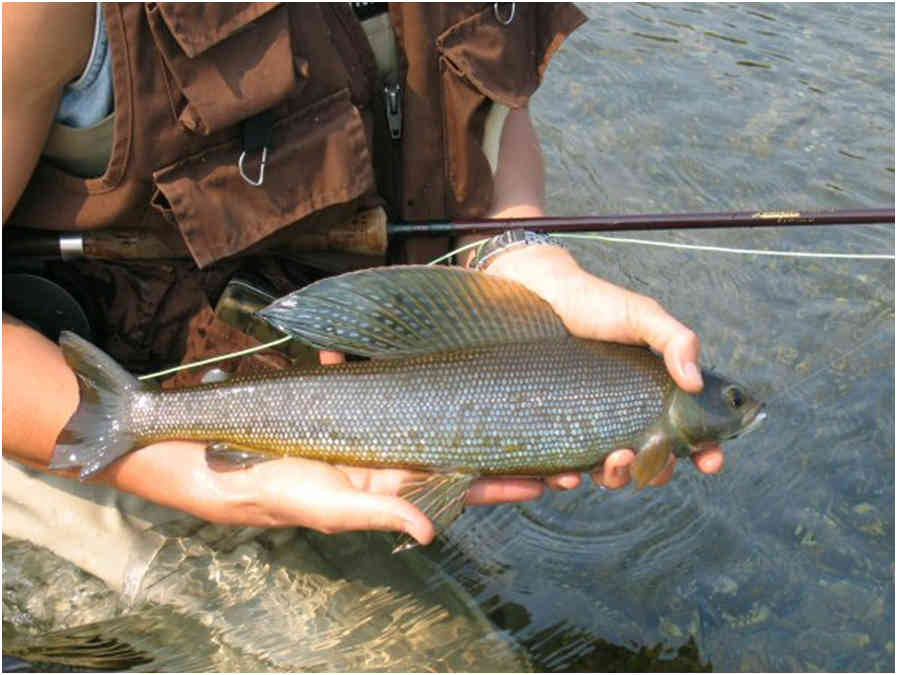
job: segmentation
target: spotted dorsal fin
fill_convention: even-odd
[[[561,320],[544,300],[517,282],[461,268],[421,266],[375,268],[324,279],[279,299],[259,312],[260,316],[277,328],[317,348],[336,350],[371,357],[401,357],[462,348],[560,338],[568,334]]]

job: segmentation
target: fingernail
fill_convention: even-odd
[[[689,379],[696,380],[698,383],[703,384],[702,376],[698,367],[694,362],[686,362],[683,368],[683,372],[685,376]]]

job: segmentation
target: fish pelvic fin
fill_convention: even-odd
[[[227,442],[214,442],[206,446],[205,455],[208,466],[216,471],[223,472],[246,469],[256,464],[283,458],[248,446]]]
[[[640,490],[664,470],[674,449],[675,443],[670,439],[660,434],[654,434],[642,446],[637,453],[630,467],[630,473],[636,484],[636,491]]]
[[[80,398],[78,407],[60,434],[50,463],[50,469],[82,468],[78,476],[83,480],[100,471],[135,447],[136,438],[129,428],[128,404],[131,394],[142,389],[141,383],[101,350],[74,333],[63,330],[60,336],[59,343],[67,363],[76,373],[79,385]]]
[[[419,508],[433,522],[436,537],[451,525],[463,512],[466,499],[469,489],[478,476],[474,474],[457,472],[444,472],[430,474],[417,481],[406,483],[399,492],[398,496],[409,501]],[[397,536],[393,553],[397,553],[417,546],[417,542],[407,534],[403,533]]]

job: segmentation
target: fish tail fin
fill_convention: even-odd
[[[129,427],[128,405],[131,392],[141,389],[141,383],[101,350],[72,332],[65,331],[60,334],[59,343],[67,363],[76,372],[79,384],[80,398],[78,407],[60,434],[50,464],[50,469],[64,469],[81,467],[79,477],[83,480],[101,470],[134,448],[136,439]]]

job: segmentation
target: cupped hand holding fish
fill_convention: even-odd
[[[488,266],[487,272],[522,284],[548,302],[572,334],[584,338],[627,344],[648,345],[663,356],[669,373],[680,387],[689,392],[699,392],[703,385],[698,360],[701,342],[696,334],[671,316],[653,299],[610,283],[586,272],[565,248],[547,245],[521,247],[504,253]],[[542,495],[541,481],[516,478],[484,478],[474,484],[468,499],[470,504],[488,504],[535,499]],[[610,454],[592,474],[594,482],[603,488],[618,489],[630,484],[629,466],[636,456],[632,449],[622,448]],[[698,469],[707,474],[717,474],[724,466],[724,454],[720,445],[712,443],[690,457]],[[575,489],[581,482],[581,473],[568,472],[546,477],[543,482],[555,490]],[[663,486],[670,481],[675,471],[676,457],[670,454],[667,467],[647,484],[656,487]],[[345,357],[341,352],[323,350],[320,355],[322,364],[344,363]]]
[[[548,302],[572,334],[584,338],[628,344],[646,344],[662,355],[671,376],[682,389],[691,392],[700,392],[703,383],[698,362],[700,342],[696,334],[667,313],[656,300],[610,283],[584,271],[567,250],[558,246],[539,245],[520,248],[503,253],[489,265],[486,272],[519,282]],[[630,482],[629,467],[636,454],[630,449],[619,449],[607,457],[602,465],[592,473],[593,480],[600,486],[614,489],[623,487]],[[720,444],[712,443],[690,457],[698,469],[707,474],[719,473],[724,465],[724,455]],[[570,489],[580,486],[580,473],[563,473],[545,480],[554,489]],[[676,457],[671,455],[666,469],[648,484],[656,487],[664,485],[671,479],[675,469]]]
[[[402,486],[423,474],[400,469],[381,469],[329,464],[299,457],[287,457],[280,461],[261,463],[240,471],[216,471],[207,465],[204,444],[180,441],[168,441],[154,444],[127,456],[98,475],[96,480],[106,482],[155,502],[188,512],[207,521],[238,525],[273,527],[304,526],[326,533],[366,530],[403,532],[421,544],[430,543],[436,533],[433,524],[419,509],[397,496]],[[471,489],[468,504],[485,505],[539,498],[545,488],[540,482],[527,479],[494,479],[481,481]]]

